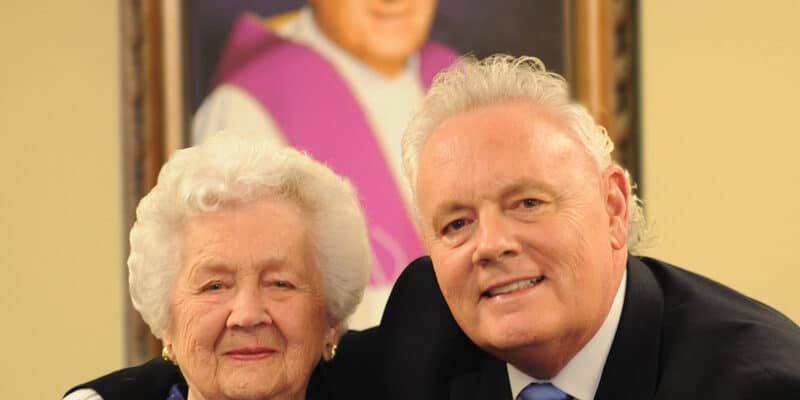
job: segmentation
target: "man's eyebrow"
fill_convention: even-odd
[[[517,180],[510,185],[504,188],[501,193],[501,197],[505,197],[513,195],[518,194],[527,190],[538,187],[534,183],[529,180]]]
[[[433,217],[433,221],[432,221],[434,230],[439,224],[440,220],[447,215],[460,210],[467,208],[467,206],[460,202],[456,201],[448,201],[439,205],[434,208]]]
[[[552,193],[555,191],[555,186],[547,182],[542,181],[529,178],[520,178],[510,183],[502,189],[501,194],[504,197],[513,195],[533,189],[534,190],[540,190],[545,192]]]

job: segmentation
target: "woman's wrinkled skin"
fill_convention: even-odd
[[[176,280],[171,305],[172,319],[165,330],[164,341],[188,382],[190,400],[233,399],[303,399],[311,372],[323,356],[325,348],[337,340],[337,328],[327,317],[320,273],[316,266],[308,223],[302,211],[296,204],[279,197],[270,197],[250,203],[230,205],[213,212],[198,215],[188,222],[183,237],[181,270]]]

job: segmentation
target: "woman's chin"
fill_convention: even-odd
[[[285,368],[277,368],[273,365],[274,357],[264,357],[266,358],[244,360],[228,358],[219,368],[217,378],[218,389],[223,398],[234,399],[254,399],[271,398],[280,392],[284,392],[291,389],[291,382],[287,382]]]
[[[271,398],[289,389],[288,382],[281,382],[285,376],[280,373],[276,373],[275,369],[257,368],[240,368],[220,379],[220,390],[224,398],[231,399],[264,399]]]

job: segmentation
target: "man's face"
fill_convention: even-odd
[[[447,120],[434,131],[422,151],[416,183],[422,224],[422,233],[444,296],[456,320],[471,340],[484,349],[530,373],[553,375],[594,335],[605,318],[623,273],[627,227],[627,184],[620,168],[614,166],[602,173],[576,135],[565,127],[551,112],[529,103],[511,102],[456,115]],[[525,365],[529,361],[546,356],[553,366]]]
[[[310,0],[315,18],[322,31],[334,42],[370,66],[387,75],[393,75],[401,71],[410,55],[417,51],[425,40],[430,29],[436,6],[436,0]]]

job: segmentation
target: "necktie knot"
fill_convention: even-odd
[[[516,400],[568,400],[573,398],[549,383],[531,383],[522,390]]]

